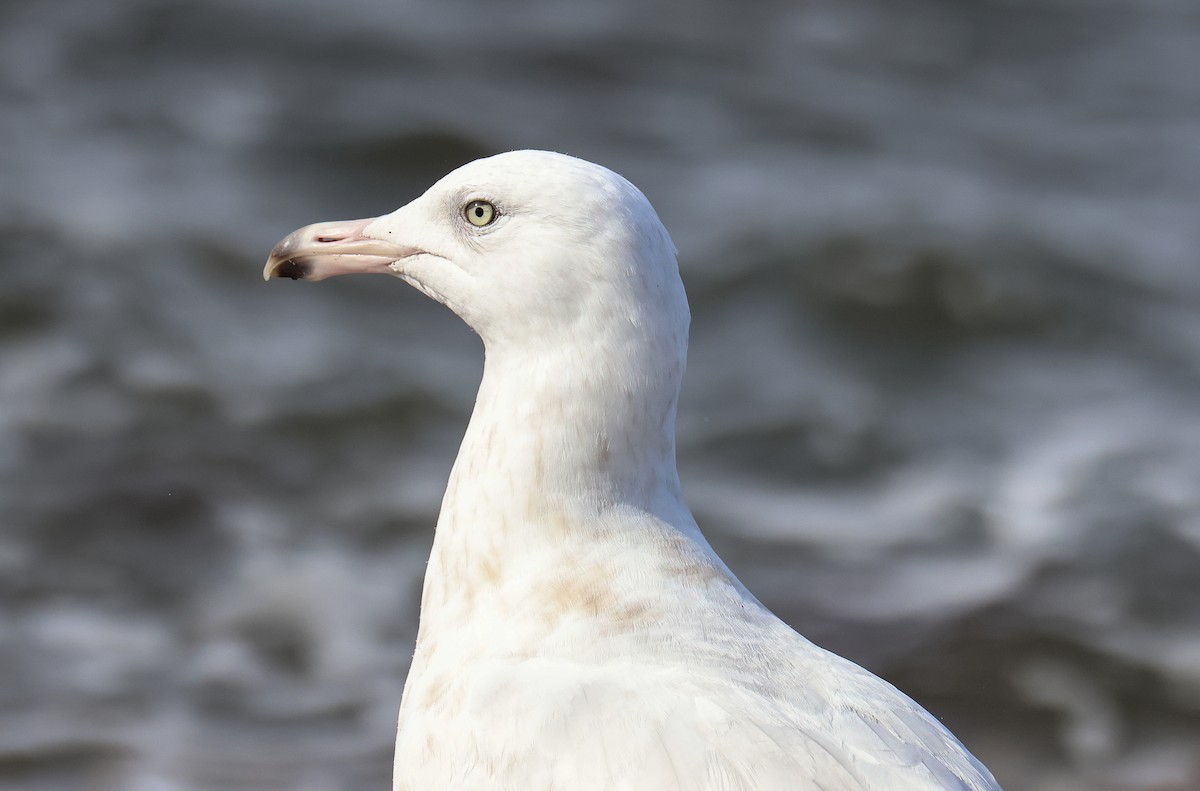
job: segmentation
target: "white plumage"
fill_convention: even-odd
[[[687,344],[689,312],[671,240],[644,196],[625,179],[601,167],[559,154],[521,150],[484,159],[455,170],[407,206],[377,219],[309,226],[286,238],[272,253],[265,275],[315,279],[348,272],[392,272],[454,310],[483,338],[487,358],[477,402],[445,494],[424,586],[419,636],[400,709],[393,788],[542,790],[849,789],[999,789],[989,772],[929,714],[893,686],[805,640],[760,604],[730,572],[701,535],[681,496],[675,461],[674,421]]]

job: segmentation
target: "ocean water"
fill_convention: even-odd
[[[567,151],[618,170],[647,192],[676,241],[695,316],[678,436],[683,486],[702,528],[751,589],[801,632],[892,680],[944,720],[1011,791],[1181,791],[1200,787],[1200,161],[1200,17],[1194,2],[851,0],[752,4],[374,2],[42,0],[0,5],[0,691],[0,788],[28,791],[351,791],[388,788],[395,713],[415,634],[419,587],[440,497],[482,371],[479,341],[447,311],[389,278],[263,284],[259,271],[273,243],[300,224],[390,212],[458,163],[525,146]]]

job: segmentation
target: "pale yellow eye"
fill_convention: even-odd
[[[491,203],[480,200],[473,200],[464,207],[464,215],[471,224],[478,227],[483,227],[488,225],[493,222],[496,216],[496,212],[495,208]]]

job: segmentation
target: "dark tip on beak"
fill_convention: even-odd
[[[294,280],[304,279],[309,272],[309,267],[301,262],[289,259],[281,263],[276,266],[273,273],[276,277],[287,278]]]

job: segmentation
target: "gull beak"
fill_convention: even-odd
[[[395,273],[390,266],[399,260],[421,252],[417,249],[367,235],[366,230],[377,218],[368,218],[360,220],[318,223],[297,230],[279,242],[271,252],[263,272],[265,281],[275,277],[316,281],[337,275],[361,273]]]

